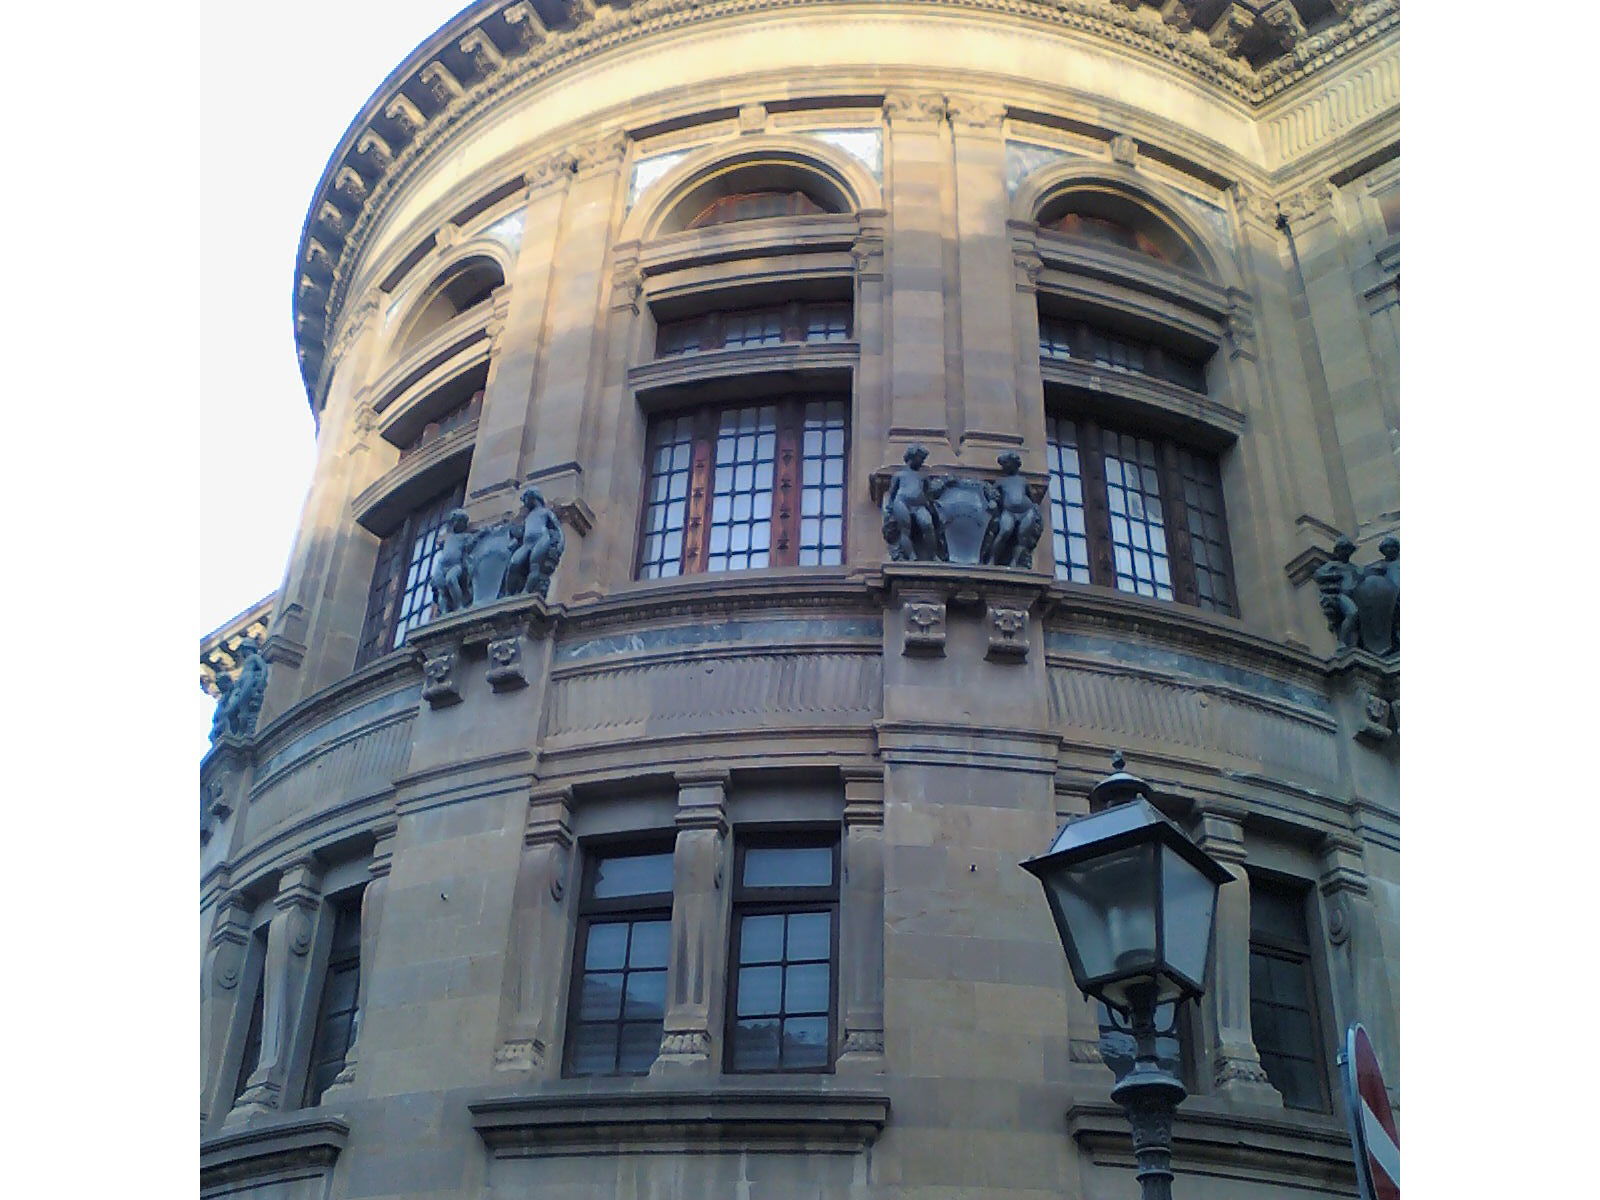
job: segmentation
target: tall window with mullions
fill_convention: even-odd
[[[465,478],[417,505],[381,543],[374,570],[356,665],[361,666],[402,644],[406,633],[432,619],[436,611],[431,589],[431,575],[438,551],[438,538],[449,513],[464,502]]]
[[[774,567],[838,565],[844,561],[844,480],[848,435],[848,402],[840,397],[795,397],[748,405],[721,406],[659,415],[650,421],[638,572],[643,580],[693,573]]]
[[[597,853],[587,861],[580,903],[580,916],[568,1025],[565,1075],[594,1076],[641,1074],[647,1072],[659,1053],[663,1033],[672,904],[673,854],[670,848]]]
[[[1328,1049],[1323,1038],[1307,917],[1310,885],[1293,885],[1250,874],[1250,1012],[1252,1032],[1265,1074],[1290,1108],[1326,1111],[1329,1106],[1327,1073]]]
[[[823,1072],[832,1070],[837,982],[838,869],[836,840],[808,839],[779,844],[740,845],[736,867],[726,1066],[732,1072]]]

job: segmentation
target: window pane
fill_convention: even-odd
[[[783,969],[774,965],[739,968],[736,1013],[740,1016],[769,1014],[781,1011]]]
[[[1054,558],[1057,577],[1081,583],[1090,583],[1088,541],[1085,533],[1083,493],[1075,424],[1070,420],[1057,417],[1047,421],[1047,455],[1050,479],[1049,488],[1053,529]]]
[[[781,961],[783,956],[785,918],[781,915],[761,915],[744,917],[740,926],[740,963],[769,963]]]
[[[768,1018],[759,1020],[740,1020],[735,1023],[733,1041],[733,1067],[738,1070],[752,1070],[773,1069],[779,1066],[779,1021]]]
[[[630,1020],[641,1019],[660,1021],[664,1014],[665,999],[666,973],[663,969],[629,973],[625,990],[625,1002],[623,1015]]]
[[[575,1030],[569,1069],[574,1074],[612,1074],[616,1068],[619,1033],[617,1026],[610,1024],[581,1025]]]
[[[805,960],[825,960],[830,956],[832,936],[832,922],[830,913],[791,914],[787,919],[787,957],[790,961]],[[751,921],[767,918],[747,918],[747,925]]]
[[[620,1072],[638,1073],[647,1071],[658,1055],[664,1026],[658,1021],[643,1023],[629,1022],[622,1027],[618,1066]]]
[[[613,1020],[621,1016],[621,1002],[625,975],[621,972],[586,972],[582,982],[579,1015],[579,1021],[600,1021]]]
[[[783,847],[779,848],[752,848],[746,851],[742,883],[748,887],[791,887],[830,886],[833,881],[833,851],[831,847]]]
[[[826,963],[792,966],[785,969],[783,1008],[786,1013],[827,1013],[829,1006],[829,985],[830,969]]]
[[[1167,560],[1167,547],[1153,441],[1106,429],[1101,431],[1108,505],[1113,514],[1110,531],[1115,563],[1115,585],[1118,589],[1167,600],[1173,599]]]
[[[628,964],[631,968],[664,968],[667,964],[667,956],[670,937],[670,920],[633,922]]]
[[[644,491],[647,497],[639,572],[641,578],[673,577],[681,572],[682,535],[686,515],[683,500],[688,494],[689,475],[692,463],[693,423],[688,415],[655,419],[651,424],[647,460],[651,465],[651,476]]]
[[[672,892],[673,855],[670,851],[651,854],[613,857],[600,859],[596,862],[591,895],[597,899]]]
[[[1182,480],[1185,525],[1189,533],[1196,580],[1197,603],[1201,608],[1236,615],[1231,576],[1231,564],[1227,548],[1219,471],[1215,460],[1187,450],[1178,452],[1179,469]]]
[[[585,967],[590,970],[621,969],[626,962],[629,925],[623,922],[605,924],[592,924],[588,931],[585,958]]]
[[[776,407],[764,406],[722,410],[719,419],[715,478],[707,571],[740,570],[765,565],[765,556],[760,554],[766,543],[751,538],[756,526],[770,533],[772,491],[770,485],[776,442]],[[759,486],[757,467],[764,466],[768,487]]]
[[[783,1066],[797,1068],[825,1066],[829,1059],[828,1034],[828,1019],[824,1017],[804,1017],[785,1020],[783,1024],[781,1057]]]
[[[837,514],[843,512],[843,475],[844,471],[846,406],[843,400],[809,402],[805,405],[802,444],[802,476],[801,513],[806,514]],[[843,563],[843,521],[831,523],[802,523],[799,552],[803,561],[829,565]]]

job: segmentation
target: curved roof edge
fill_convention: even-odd
[[[303,221],[294,272],[293,321],[297,354],[313,415],[319,417],[332,370],[360,322],[352,320],[336,344],[328,340],[347,298],[351,273],[389,196],[416,165],[455,128],[513,89],[528,87],[577,61],[667,28],[807,4],[848,5],[855,0],[633,0],[628,4],[588,0],[476,0],[444,23],[381,82],[353,119],[327,161]],[[1255,0],[1245,3],[1211,0],[915,0],[919,3],[1032,18],[1052,27],[1093,32],[1156,58],[1248,104],[1259,105],[1380,36],[1398,23],[1399,0]]]

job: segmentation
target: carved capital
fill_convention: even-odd
[[[620,164],[628,150],[628,138],[624,132],[619,131],[583,144],[573,149],[577,172],[586,173],[603,169]]]
[[[944,96],[937,93],[891,91],[884,96],[883,110],[890,123],[937,122],[946,119],[946,105]]]
[[[426,655],[423,662],[423,674],[422,697],[432,708],[437,709],[458,703],[462,700],[456,675],[459,658],[459,651],[451,646]]]
[[[952,123],[975,128],[999,128],[1006,114],[1006,106],[1002,103],[986,99],[962,96],[945,97],[945,111]]]
[[[1023,662],[1027,657],[1029,645],[1029,614],[1027,608],[1001,604],[988,603],[985,620],[990,631],[986,659],[999,662]]]
[[[907,599],[903,606],[904,626],[902,654],[909,655],[943,656],[946,642],[946,607],[943,599]]]
[[[1319,180],[1303,187],[1283,198],[1280,205],[1282,213],[1291,223],[1305,222],[1330,212],[1338,188],[1326,180]]]

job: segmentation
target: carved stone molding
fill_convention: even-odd
[[[423,657],[423,682],[421,696],[432,708],[437,709],[459,703],[462,698],[455,672],[459,662],[459,650],[452,648],[444,648]]]
[[[710,1057],[711,1042],[709,1033],[703,1029],[688,1029],[665,1032],[662,1039],[660,1054],[664,1057],[703,1059]]]
[[[613,277],[612,311],[627,310],[636,315],[640,312],[640,302],[645,282],[643,274],[635,264],[618,268]]]
[[[627,152],[629,143],[626,133],[618,131],[582,144],[572,150],[577,173],[584,174],[604,169],[621,163]]]

